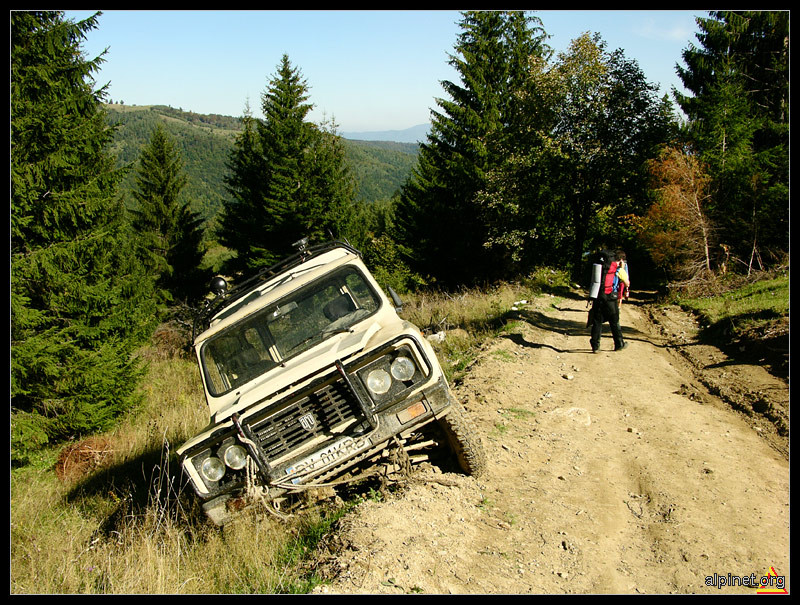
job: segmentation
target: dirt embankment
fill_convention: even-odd
[[[382,501],[367,501],[345,518],[321,551],[318,569],[332,580],[315,593],[459,593],[482,594],[558,593],[754,593],[754,587],[721,585],[775,573],[788,590],[789,548],[788,383],[767,373],[760,365],[736,364],[716,349],[697,343],[695,322],[675,309],[660,310],[636,303],[623,305],[620,318],[629,347],[615,353],[607,326],[599,354],[590,353],[584,300],[578,297],[545,300],[521,309],[511,332],[487,344],[466,378],[454,390],[476,423],[489,458],[489,472],[478,479],[428,468]]]

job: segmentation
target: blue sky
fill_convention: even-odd
[[[460,33],[458,11],[137,11],[110,10],[100,15],[98,28],[90,32],[82,47],[87,56],[94,58],[107,47],[106,62],[96,77],[97,86],[110,82],[109,95],[113,101],[133,105],[163,104],[196,112],[239,116],[248,102],[254,115],[260,116],[260,99],[285,52],[307,81],[314,110],[310,116],[313,121],[334,118],[340,132],[399,130],[428,122],[437,97],[445,96],[439,81],[459,79],[447,62]],[[681,51],[693,43],[697,46],[695,16],[707,16],[704,11],[536,11],[556,52],[565,51],[571,41],[586,31],[599,32],[611,51],[622,47],[627,58],[637,60],[648,81],[660,85],[662,94],[674,86],[682,90],[674,65],[682,64]],[[67,18],[82,19],[95,11],[66,11]]]

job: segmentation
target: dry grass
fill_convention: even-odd
[[[483,288],[463,289],[455,293],[443,292],[423,292],[405,297],[402,317],[420,327],[425,335],[444,332],[444,340],[432,343],[448,380],[452,382],[460,378],[474,359],[482,343],[500,333],[513,329],[514,316],[512,310],[517,302],[524,301],[531,303],[544,292],[553,292],[570,285],[566,273],[544,268],[517,282],[502,283]]]
[[[69,445],[63,449],[59,455],[55,468],[56,476],[62,481],[70,481],[88,474],[92,470],[102,465],[111,452],[110,446],[107,439],[100,437],[90,437],[80,442]]]

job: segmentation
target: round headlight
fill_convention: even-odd
[[[218,481],[225,475],[225,467],[220,459],[212,456],[205,459],[201,465],[201,472],[205,479],[214,482]]]
[[[240,445],[235,444],[227,447],[224,452],[223,457],[225,464],[230,468],[234,470],[239,470],[245,467],[247,456],[247,451]]]
[[[377,395],[385,394],[391,388],[391,378],[387,372],[383,369],[377,369],[370,372],[367,377],[366,384],[370,391]]]
[[[405,382],[410,380],[413,378],[415,371],[415,364],[407,357],[401,356],[396,358],[391,365],[391,376],[397,380]]]

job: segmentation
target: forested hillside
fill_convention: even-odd
[[[109,103],[106,107],[109,123],[117,125],[111,150],[117,157],[120,165],[130,165],[136,162],[142,149],[149,139],[156,124],[161,123],[175,140],[182,155],[188,180],[183,194],[191,201],[192,208],[208,221],[212,220],[219,212],[226,194],[223,178],[236,135],[242,131],[242,119],[218,115],[204,115],[160,105],[146,106],[129,106]],[[399,143],[383,141],[358,141],[344,139],[346,154],[356,180],[357,200],[371,202],[389,199],[401,188],[417,159],[418,145],[413,143]],[[134,186],[133,172],[129,172],[121,187],[128,201],[132,199],[130,194]]]
[[[369,202],[388,199],[398,192],[406,180],[417,160],[419,148],[418,144],[386,141],[360,141],[344,139],[346,155],[353,170],[357,183],[357,199]]]
[[[116,127],[111,151],[117,156],[119,165],[131,165],[136,162],[142,149],[149,139],[157,123],[163,123],[166,129],[175,140],[183,156],[188,180],[184,193],[191,201],[192,207],[207,220],[213,218],[221,206],[225,192],[222,180],[226,162],[236,134],[242,129],[239,119],[217,116],[203,116],[162,106],[138,106],[108,105],[108,121]],[[133,171],[129,171],[121,187],[128,202],[132,199],[130,193],[134,188]]]

